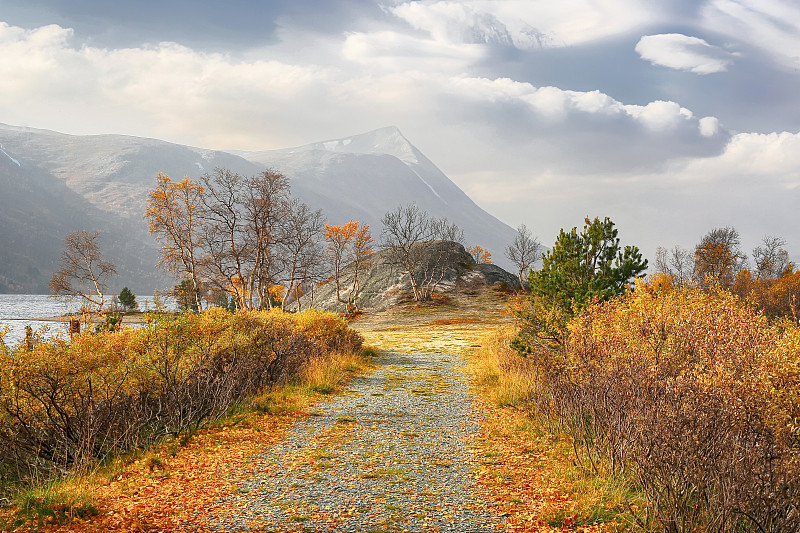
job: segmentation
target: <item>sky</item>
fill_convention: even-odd
[[[437,0],[296,0],[203,2],[198,0],[118,2],[102,0],[0,0],[0,122],[77,134],[115,133],[151,137],[202,148],[256,150],[283,148],[347,136],[394,125],[483,208],[513,227],[524,222],[545,245],[552,245],[560,228],[581,227],[585,217],[611,217],[624,244],[635,244],[652,259],[657,246],[693,248],[704,234],[715,227],[736,227],[745,250],[752,250],[766,234],[783,238],[793,259],[800,262],[800,5],[797,0]]]

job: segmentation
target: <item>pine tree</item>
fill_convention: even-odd
[[[136,296],[132,293],[128,287],[124,287],[121,291],[118,297],[118,301],[125,311],[130,311],[134,310],[138,308],[138,304],[136,301]]]
[[[529,281],[531,292],[528,303],[518,313],[521,323],[520,332],[514,342],[515,348],[523,354],[530,352],[532,345],[542,343],[551,346],[562,345],[567,322],[578,312],[592,303],[609,300],[625,291],[634,279],[640,276],[647,268],[647,260],[643,258],[638,248],[634,246],[621,247],[613,222],[608,218],[590,220],[586,217],[583,231],[578,234],[577,227],[568,232],[562,229],[552,249],[544,256],[541,270],[530,272]]]

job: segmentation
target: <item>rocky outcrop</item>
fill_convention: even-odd
[[[519,279],[512,274],[493,264],[477,264],[461,244],[448,241],[437,241],[426,252],[427,256],[419,270],[427,269],[429,273],[436,263],[441,266],[437,271],[436,279],[441,278],[434,290],[435,294],[449,295],[457,293],[474,294],[493,286],[504,286],[515,290],[520,288]],[[362,289],[356,302],[360,310],[375,311],[383,311],[395,305],[413,300],[413,292],[409,276],[398,266],[391,262],[391,250],[382,250],[374,253],[370,268],[358,275]],[[335,282],[330,280],[304,295],[300,302],[302,308],[312,307],[337,312],[345,312],[345,305],[337,300]],[[352,283],[352,267],[347,267],[343,273],[341,286],[345,287]]]

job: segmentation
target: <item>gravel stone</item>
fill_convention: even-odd
[[[384,352],[375,359],[376,370],[353,379],[347,392],[317,405],[308,416],[301,418],[282,442],[232,473],[240,492],[226,502],[237,514],[218,518],[213,525],[220,531],[403,531],[482,532],[502,530],[502,520],[493,504],[483,499],[481,489],[472,476],[480,462],[468,448],[470,436],[477,433],[481,414],[474,405],[460,356],[437,353],[408,353]]]

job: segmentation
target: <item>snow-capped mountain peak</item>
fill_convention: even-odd
[[[358,135],[315,143],[293,149],[294,153],[305,149],[316,150],[322,150],[334,152],[362,154],[383,154],[392,155],[408,164],[418,164],[420,160],[420,153],[402,134],[396,126],[389,126]]]

